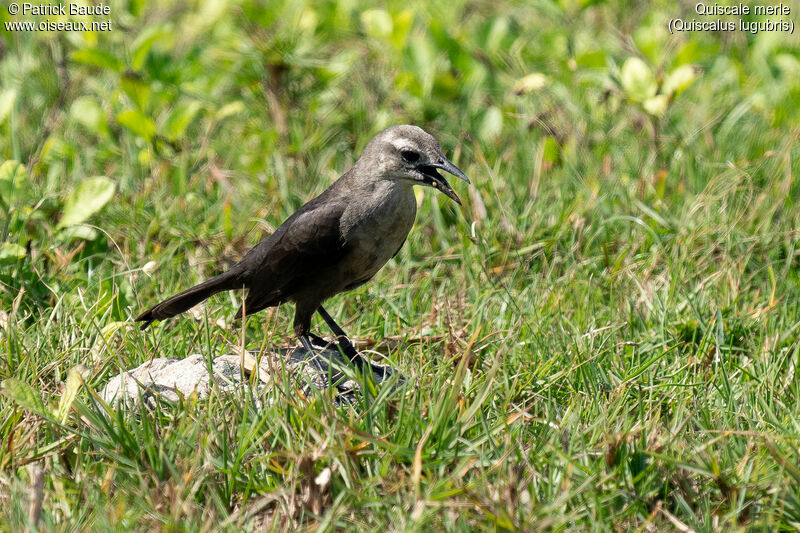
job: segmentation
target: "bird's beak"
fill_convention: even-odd
[[[460,205],[462,204],[460,199],[447,181],[436,169],[441,169],[463,180],[469,184],[471,182],[466,175],[450,161],[446,157],[442,156],[439,162],[420,165],[419,170],[425,175],[426,179],[424,180],[425,184],[438,189]]]

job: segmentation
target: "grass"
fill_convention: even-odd
[[[796,34],[666,33],[668,18],[691,15],[671,3],[569,2],[390,3],[379,10],[362,3],[279,2],[269,6],[245,1],[204,4],[128,2],[111,7],[116,30],[104,34],[0,32],[0,380],[0,529],[81,530],[546,530],[794,530],[800,526],[800,413],[796,369],[800,354],[799,196],[800,48]],[[247,390],[133,411],[105,406],[95,394],[112,376],[156,356],[230,353],[242,340],[230,323],[238,295],[215,296],[196,315],[162,323],[143,334],[129,320],[149,304],[220,271],[348,168],[369,138],[387,124],[415,122],[434,133],[474,186],[456,185],[463,209],[432,190],[420,191],[418,220],[402,252],[367,286],[332,299],[326,307],[356,339],[407,376],[408,388],[371,388],[356,406],[335,407],[323,393],[303,398],[288,383],[257,396]],[[248,346],[290,344],[292,310],[286,306],[246,321]],[[27,503],[38,471],[43,479],[41,519],[31,525]]]

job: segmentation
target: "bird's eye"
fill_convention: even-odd
[[[419,160],[420,156],[418,153],[410,150],[402,150],[401,153],[402,158],[407,162],[413,163]]]

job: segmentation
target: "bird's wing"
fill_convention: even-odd
[[[321,195],[303,206],[281,225],[274,234],[257,245],[236,265],[244,270],[249,281],[249,291],[245,306],[248,314],[282,302],[289,298],[298,287],[304,284],[307,277],[318,273],[320,268],[340,261],[347,251],[347,245],[340,232],[340,222],[346,206],[345,199],[326,197]]]

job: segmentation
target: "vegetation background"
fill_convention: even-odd
[[[393,1],[118,0],[107,17],[10,16],[4,3],[0,20],[113,21],[108,32],[1,31],[0,50],[0,529],[213,531],[270,528],[464,531],[477,529],[666,530],[797,529],[800,525],[800,410],[797,369],[800,358],[800,186],[800,43],[797,32],[667,32],[670,18],[698,19],[693,2],[593,0]],[[217,296],[197,313],[139,332],[130,317],[162,297],[218,272],[348,168],[372,134],[395,123],[415,123],[436,134],[453,160],[473,179],[462,209],[432,190],[419,191],[420,213],[407,245],[370,284],[331,301],[329,308],[358,340],[407,375],[410,388],[374,390],[356,406],[334,407],[324,394],[304,398],[287,385],[258,398],[244,392],[135,411],[109,408],[95,394],[111,376],[156,356],[230,353],[242,340],[230,323],[237,295]],[[250,346],[292,343],[289,307],[250,318],[245,333]],[[44,473],[41,519],[30,523],[29,490],[38,467]]]

